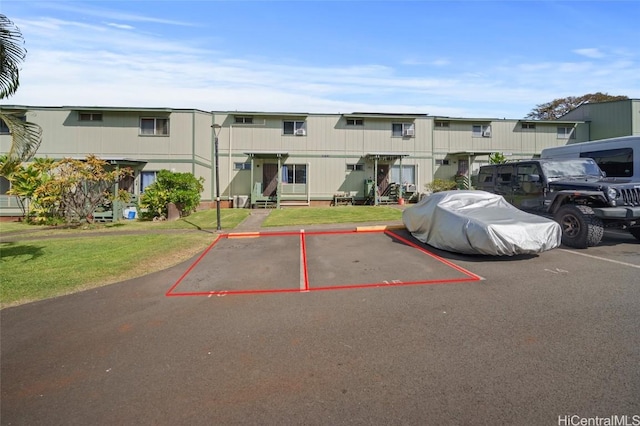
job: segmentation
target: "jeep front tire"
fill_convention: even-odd
[[[602,220],[596,217],[590,206],[568,204],[563,206],[555,213],[555,219],[560,225],[562,229],[562,243],[567,246],[577,248],[585,248],[598,245],[603,237],[604,229]]]

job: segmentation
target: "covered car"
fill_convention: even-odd
[[[499,195],[477,190],[455,190],[435,193],[424,198],[417,204],[403,211],[403,221],[408,231],[420,241],[440,249],[459,253],[504,256],[510,256],[522,254],[533,254],[560,247],[562,234],[560,225],[552,220],[525,212],[514,207]]]

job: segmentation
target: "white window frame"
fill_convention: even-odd
[[[574,139],[576,138],[575,131],[575,127],[571,126],[558,126],[557,129],[557,139]]]
[[[349,171],[364,171],[364,167],[365,165],[361,163],[350,163],[346,164],[346,170]]]
[[[346,121],[346,125],[349,126],[357,126],[359,127],[364,126],[364,119],[360,118],[347,118]]]
[[[234,119],[235,124],[243,124],[247,125],[250,124],[254,124],[253,117],[251,116],[235,116],[235,121]]]
[[[434,126],[436,127],[434,128],[448,128],[450,127],[450,123],[449,121],[441,120],[435,120]]]
[[[527,123],[523,122],[521,125],[521,128],[524,130],[535,130],[536,126],[535,123]]]
[[[306,185],[308,180],[308,164],[299,163],[295,164],[283,164],[283,173],[286,166],[287,175],[287,179],[282,178],[282,184],[287,184],[292,185],[296,184],[301,185]],[[296,181],[296,178],[300,177],[300,174],[304,175],[304,182],[300,182]],[[300,173],[296,173],[296,169],[303,169],[305,173]],[[288,182],[288,178],[290,175],[292,178],[292,182]]]
[[[234,170],[251,170],[251,162],[234,162]]]
[[[306,121],[290,120],[283,120],[283,135],[291,135],[296,136],[294,135],[302,136],[306,135]],[[293,123],[292,129],[290,130],[286,128],[286,123]]]
[[[472,127],[472,137],[482,137],[484,138],[491,137],[491,124],[473,124]]]
[[[141,171],[140,173],[139,180],[140,184],[139,189],[139,193],[142,194],[144,193],[144,189],[148,186],[155,182],[157,178],[158,171]],[[153,175],[153,181],[147,185],[143,187],[144,181],[143,175]]]
[[[398,122],[396,123],[392,123],[392,137],[415,137],[415,123]],[[412,131],[414,135],[407,135],[408,131]]]
[[[89,112],[79,112],[78,115],[78,120],[81,121],[103,121],[103,114],[101,113]]]
[[[170,125],[169,118],[163,117],[140,117],[139,126],[139,136],[154,136],[165,137],[170,135]],[[142,123],[147,120],[153,120],[153,133],[144,133]],[[159,126],[158,126],[161,121],[166,121],[166,131],[159,132]],[[162,130],[162,126],[160,129]]]
[[[450,165],[450,160],[448,159],[436,159],[435,162],[436,165]]]

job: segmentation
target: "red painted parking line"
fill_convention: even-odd
[[[185,296],[218,296],[252,294],[290,293],[350,289],[358,289],[374,287],[385,287],[440,284],[470,282],[482,280],[481,277],[435,254],[407,239],[389,230],[355,230],[319,231],[305,231],[297,231],[246,233],[236,233],[220,234],[182,275],[166,293],[166,297]],[[384,233],[411,247],[415,248],[437,261],[463,274],[467,278],[436,279],[404,282],[398,281],[375,283],[367,283],[311,287],[309,281],[306,240],[308,235],[354,234],[355,233]],[[211,250],[222,238],[238,238],[284,236],[300,236],[301,263],[300,288],[263,289],[245,290],[220,290],[185,292],[179,292],[175,290]]]
[[[419,250],[423,252],[429,256],[464,274],[468,276],[474,280],[482,280],[482,277],[472,273],[466,269],[462,268],[447,260],[430,252],[424,248],[404,238],[393,232],[385,231],[386,234],[389,234],[406,244]]]

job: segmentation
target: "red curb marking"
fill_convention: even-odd
[[[168,297],[185,296],[215,296],[253,294],[284,293],[296,293],[316,291],[368,288],[373,287],[387,287],[417,285],[427,285],[481,281],[481,277],[437,255],[389,230],[338,230],[336,231],[303,231],[263,232],[257,233],[259,237],[300,235],[301,251],[303,258],[304,290],[299,288],[285,289],[231,290],[223,290],[192,292],[174,292],[179,285],[217,243],[222,238],[238,238],[239,234],[220,234],[182,275],[170,289],[164,295]],[[310,287],[308,273],[306,245],[306,235],[350,234],[351,233],[383,233],[395,238],[409,246],[417,249],[434,259],[467,276],[467,278],[449,279],[440,279],[421,281],[359,284]]]

